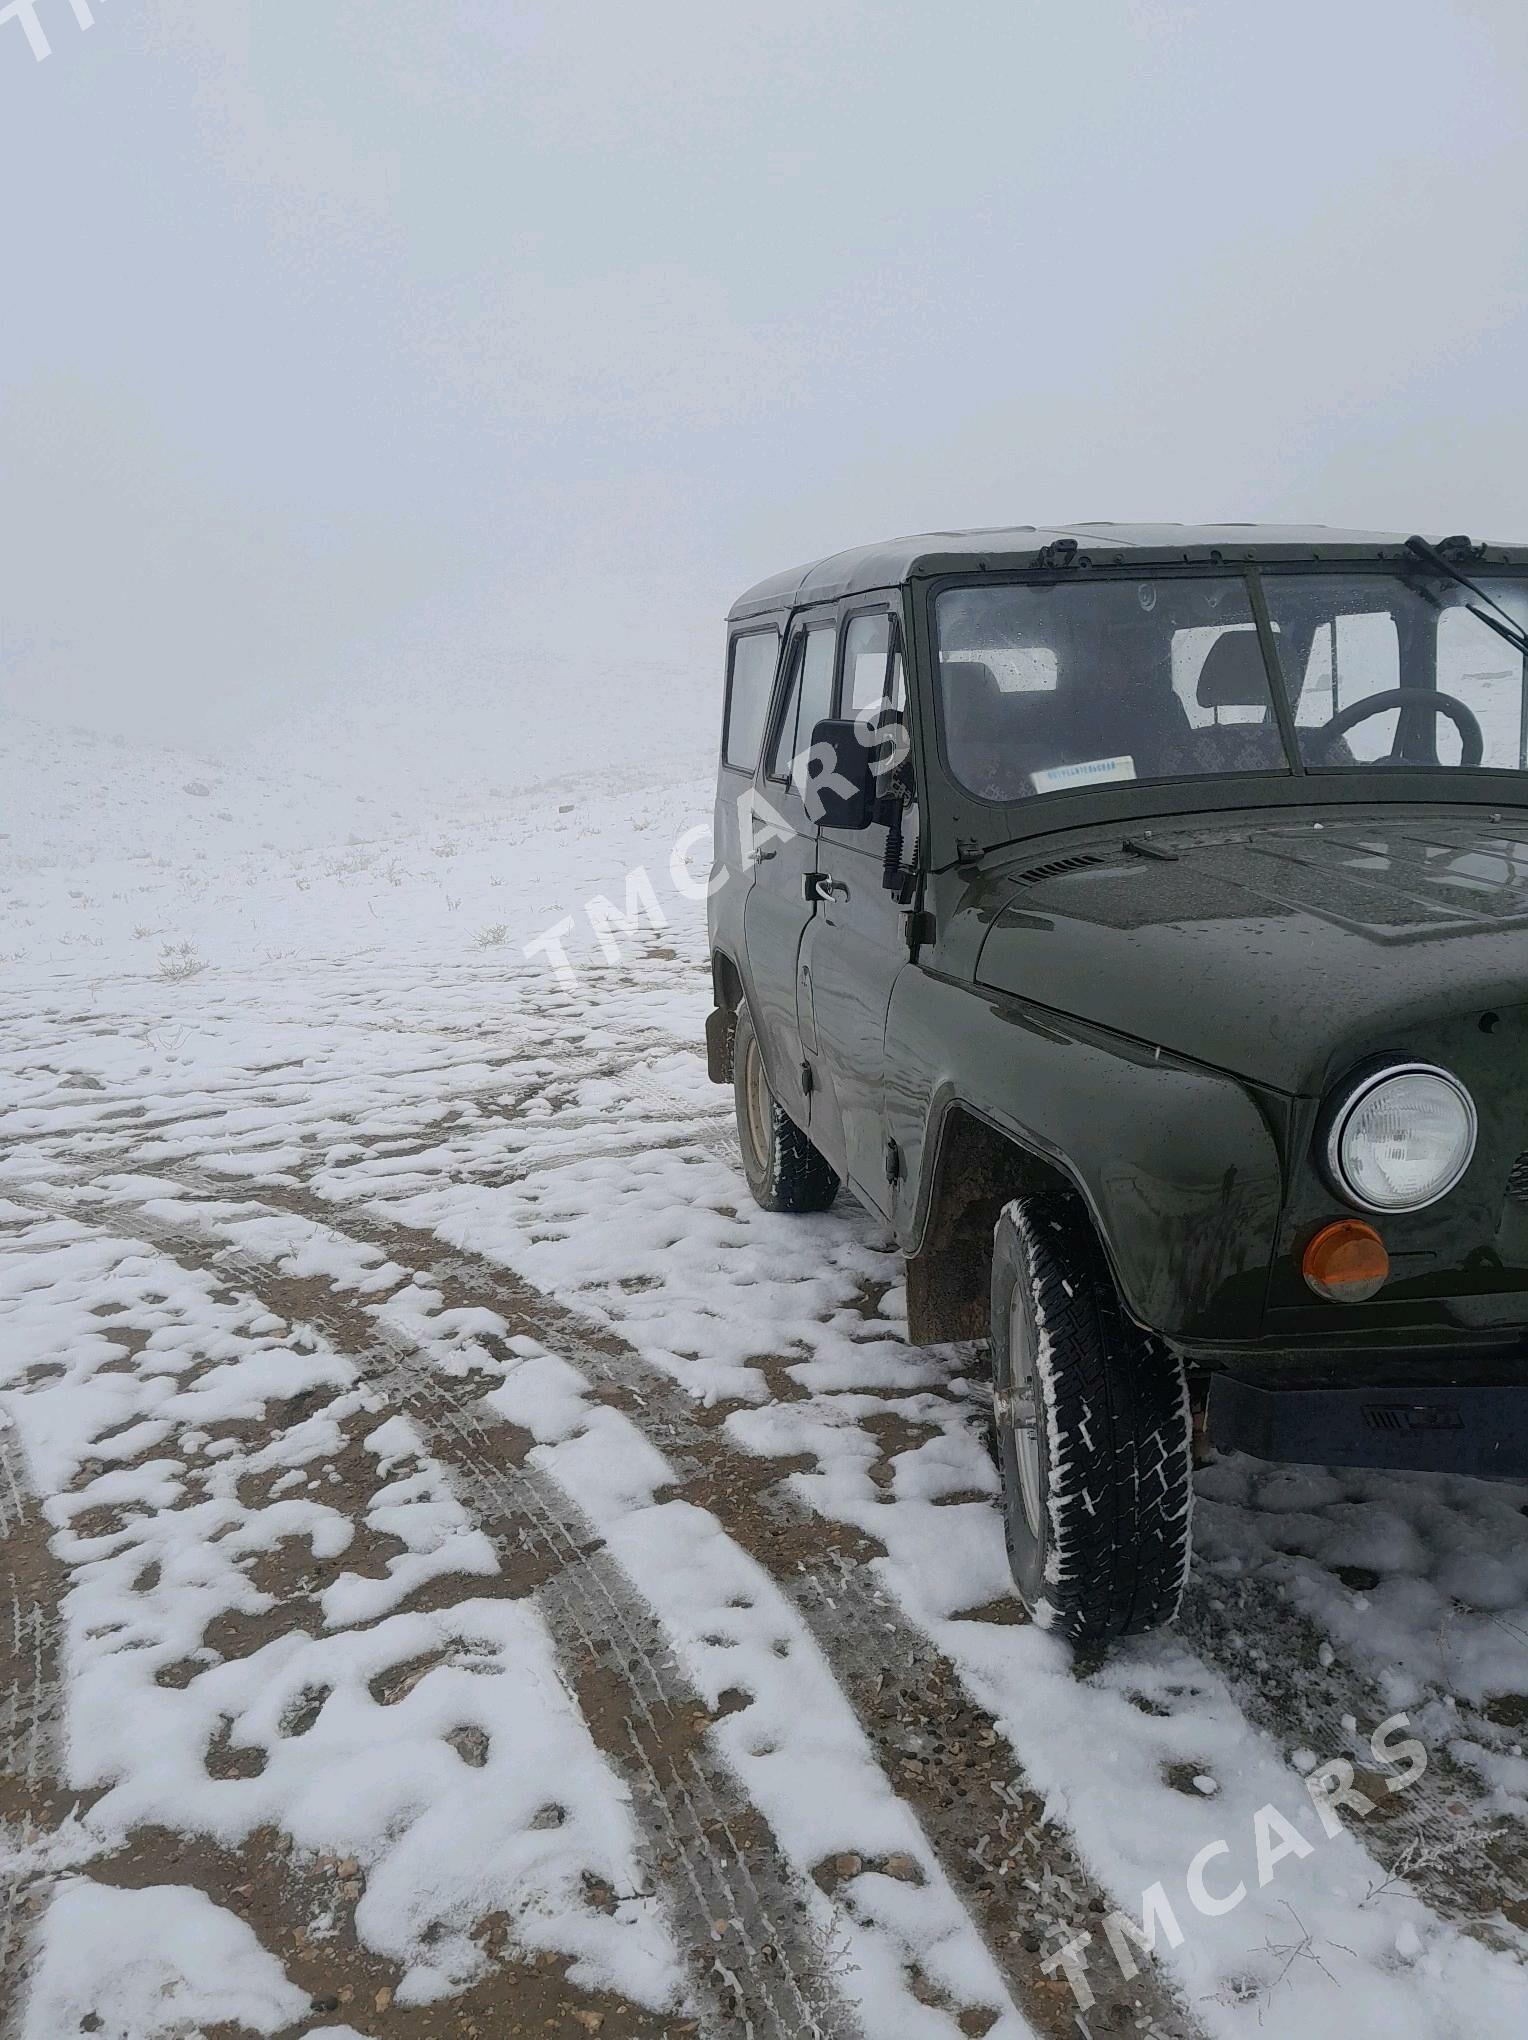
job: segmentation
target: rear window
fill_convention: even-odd
[[[723,749],[724,762],[730,767],[752,773],[758,760],[778,656],[779,632],[772,628],[737,636],[732,645]]]

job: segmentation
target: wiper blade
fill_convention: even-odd
[[[1476,595],[1497,614],[1494,618],[1475,605],[1467,605],[1469,611],[1513,646],[1524,658],[1528,660],[1528,632],[1485,590],[1420,535],[1414,535],[1405,540],[1405,549],[1434,567],[1456,583]]]

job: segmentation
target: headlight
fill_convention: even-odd
[[[1374,1212],[1398,1212],[1419,1209],[1445,1196],[1463,1176],[1474,1150],[1477,1127],[1476,1112],[1467,1090],[1449,1074],[1430,1065],[1398,1065],[1365,1077],[1341,1098],[1330,1122],[1326,1153],[1328,1169],[1335,1187],[1352,1202]]]

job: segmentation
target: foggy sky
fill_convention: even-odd
[[[35,0],[53,54],[35,62],[19,20],[0,21],[0,154],[8,197],[0,295],[0,706],[189,742],[216,739],[326,689],[439,662],[502,669],[509,692],[534,686],[536,650],[553,649],[617,684],[626,665],[713,661],[727,601],[753,578],[820,553],[900,531],[1007,521],[1288,518],[1527,537],[1528,13],[1517,0],[1076,0],[916,0],[655,0],[528,6],[493,0],[99,0],[84,32],[65,0]]]

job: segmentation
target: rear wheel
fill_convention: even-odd
[[[995,1232],[992,1286],[994,1429],[1011,1566],[1018,1591],[1037,1621],[1079,1643],[1096,1642],[1152,1628],[1175,1618],[1187,1573],[1191,1498],[1191,1425],[1183,1368],[1165,1346],[1126,1317],[1088,1215],[1077,1197],[1061,1194],[1014,1200],[1001,1213]]]
[[[739,1141],[745,1175],[754,1198],[764,1209],[775,1212],[804,1213],[826,1210],[835,1199],[840,1181],[823,1157],[776,1103],[768,1082],[761,1050],[748,1009],[745,1003],[739,1008],[733,1046],[733,1080]]]

